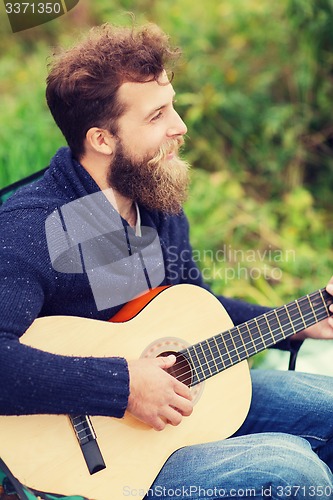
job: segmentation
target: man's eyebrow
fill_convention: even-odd
[[[168,103],[162,105],[156,108],[150,112],[149,113],[144,119],[146,121],[147,121],[152,117],[153,117],[155,113],[162,110],[168,106],[169,105],[169,101]],[[174,102],[176,94],[175,91],[172,95],[172,102]]]

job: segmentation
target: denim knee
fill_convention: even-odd
[[[157,477],[149,493],[146,498],[157,498],[162,490],[169,492],[183,492],[181,499],[189,495],[194,500],[205,499],[212,492],[218,491],[212,498],[239,499],[247,495],[260,500],[265,499],[278,500],[291,497],[299,500],[333,498],[332,474],[326,464],[319,459],[305,439],[292,435],[280,433],[261,433],[250,435],[240,436],[221,441],[186,447],[179,450],[170,457]],[[174,499],[174,495],[165,495],[164,500]]]
[[[261,450],[262,456],[256,464],[253,473],[257,475],[258,467],[260,468],[260,462],[265,465],[266,474],[262,474],[263,479],[266,475],[266,480],[263,486],[267,492],[272,491],[271,499],[286,498],[290,497],[302,499],[315,498],[333,498],[333,492],[332,475],[330,470],[325,463],[321,461],[317,455],[313,452],[309,443],[305,439],[287,434],[269,434],[267,439]]]

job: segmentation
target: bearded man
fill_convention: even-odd
[[[0,213],[1,234],[0,265],[0,372],[1,379],[0,413],[4,415],[43,414],[97,415],[122,418],[126,412],[157,430],[179,425],[185,418],[191,419],[193,404],[190,388],[167,372],[175,363],[174,355],[156,358],[127,359],[120,357],[77,357],[57,355],[21,344],[19,339],[37,317],[67,315],[106,321],[119,311],[124,302],[154,286],[187,283],[207,288],[191,256],[188,222],[182,208],[188,190],[188,165],[178,155],[187,128],[174,107],[175,97],[169,65],[179,54],[162,31],[153,25],[129,29],[105,25],[92,30],[83,40],[54,58],[47,80],[46,101],[69,146],[57,151],[43,179],[19,191],[4,205]],[[210,491],[223,491],[225,498],[241,498],[249,488],[259,498],[283,498],[285,486],[292,487],[295,498],[324,497],[331,498],[333,457],[333,395],[331,379],[295,373],[266,372],[258,370],[252,373],[253,399],[249,414],[237,435],[223,441],[184,447],[169,458],[149,491],[149,497],[172,498],[172,492],[196,492],[195,498],[206,498]],[[333,338],[332,319],[327,319],[278,344],[281,349],[296,350],[306,337]],[[218,296],[235,324],[240,324],[268,310],[262,307]],[[110,484],[110,498],[116,498]],[[332,279],[326,291],[332,292]]]

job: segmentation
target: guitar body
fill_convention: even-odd
[[[238,429],[246,417],[251,399],[251,385],[247,361],[243,361],[191,388],[196,403],[192,415],[183,419],[178,427],[168,426],[159,433],[126,413],[123,419],[94,416],[91,420],[106,467],[93,475],[89,473],[69,418],[61,415],[14,416],[0,417],[0,454],[16,476],[22,483],[36,489],[69,495],[78,494],[97,500],[118,500],[130,495],[140,498],[144,496],[168,457],[176,450],[184,446],[227,438]],[[52,353],[65,355],[106,357],[119,356],[132,360],[143,356],[154,357],[165,351],[176,351],[193,344],[232,327],[231,320],[217,299],[208,292],[194,285],[179,285],[165,290],[158,295],[131,320],[121,323],[111,323],[73,317],[50,317],[37,319],[21,339],[23,343]]]

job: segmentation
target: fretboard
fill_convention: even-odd
[[[214,375],[240,362],[281,341],[326,318],[330,315],[328,307],[333,301],[332,296],[327,293],[325,289],[321,289],[299,299],[277,308],[222,333],[218,334],[181,351],[182,355],[188,359],[192,368],[192,381],[190,385],[193,386]]]

